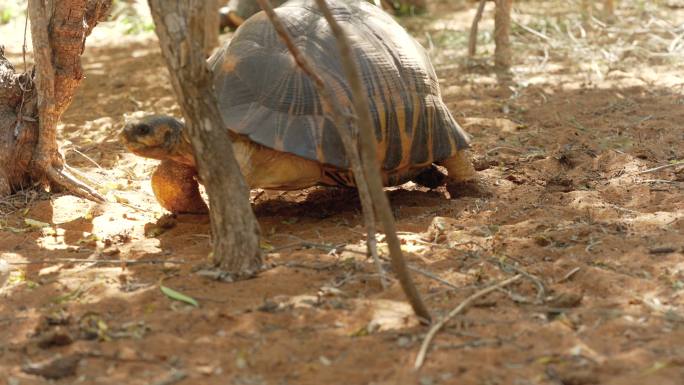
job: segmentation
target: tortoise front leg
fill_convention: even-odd
[[[203,199],[199,191],[199,184],[196,178],[197,174],[196,169],[180,163],[170,160],[163,160],[153,174],[151,180],[152,188],[156,198],[162,207],[173,213],[202,214],[208,213],[208,208]]]

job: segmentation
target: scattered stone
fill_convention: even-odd
[[[63,327],[59,326],[43,334],[38,337],[37,345],[43,349],[47,349],[56,346],[65,346],[70,345],[73,341],[71,334]]]
[[[58,354],[56,357],[37,363],[29,363],[22,366],[22,370],[24,373],[42,376],[47,379],[55,380],[75,375],[77,366],[81,359],[80,354],[74,354],[64,357]]]
[[[581,304],[583,297],[583,293],[569,292],[562,292],[549,299],[546,303],[547,305],[556,308],[571,308],[579,306]]]

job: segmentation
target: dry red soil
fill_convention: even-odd
[[[489,69],[491,9],[484,16],[479,61],[467,64],[463,56],[473,5],[441,3],[431,17],[402,20],[431,50],[447,104],[473,138],[473,153],[481,181],[481,191],[428,190],[409,185],[388,190],[409,264],[448,283],[414,272],[415,281],[437,320],[474,292],[519,273],[522,279],[483,298],[447,324],[432,342],[423,368],[413,371],[414,360],[428,328],[416,322],[396,281],[383,291],[374,264],[364,257],[364,229],[355,192],[317,188],[295,193],[253,193],[254,208],[263,231],[263,243],[271,268],[251,280],[221,284],[195,274],[210,252],[208,217],[186,216],[158,221],[165,214],[152,197],[148,178],[155,164],[129,154],[115,139],[127,115],[139,111],[179,114],[154,35],[123,36],[106,24],[91,38],[83,60],[87,77],[60,129],[67,161],[93,178],[110,202],[99,205],[67,195],[50,195],[28,191],[0,200],[0,262],[11,271],[0,278],[0,384],[417,384],[684,385],[684,170],[680,163],[684,157],[684,11],[676,1],[653,3],[622,2],[615,25],[592,21],[593,29],[582,29],[579,13],[571,3],[543,8],[536,3],[520,2],[513,38],[516,55],[513,82],[503,86]],[[161,284],[198,300],[199,308],[171,299],[159,289]],[[21,35],[11,37],[19,44],[9,45],[10,58],[19,64]],[[45,362],[67,366],[46,371]]]

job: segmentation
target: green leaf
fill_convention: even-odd
[[[36,220],[28,218],[24,219],[25,224],[29,227],[38,229],[48,227],[51,225],[49,223],[43,222]]]
[[[163,294],[172,299],[175,300],[187,303],[195,307],[199,307],[199,303],[193,298],[181,293],[177,291],[160,284],[160,288]]]

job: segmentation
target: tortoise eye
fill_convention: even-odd
[[[150,134],[152,130],[150,126],[146,124],[140,124],[136,126],[135,131],[136,134],[142,136]]]

